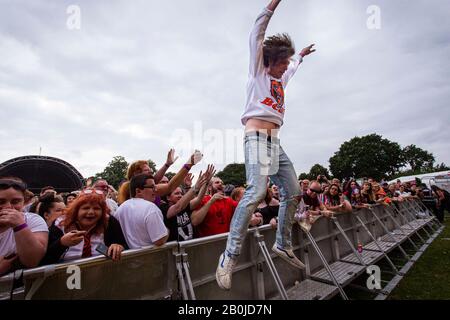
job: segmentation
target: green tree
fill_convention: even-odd
[[[234,163],[226,166],[223,170],[216,174],[219,177],[223,180],[224,184],[232,184],[235,186],[244,186],[246,182],[245,165],[246,164],[240,163]]]
[[[410,145],[405,147],[402,151],[403,161],[410,166],[412,172],[419,172],[432,169],[435,161],[433,154],[426,151],[414,145]]]
[[[372,134],[361,137],[355,137],[341,145],[339,150],[330,158],[330,170],[334,177],[341,179],[351,177],[372,177],[378,180],[390,175],[396,174],[404,164],[402,157],[402,150],[399,144],[383,138],[379,135],[375,134]]]
[[[121,181],[125,178],[128,166],[127,162],[123,156],[115,156],[108,164],[105,168],[101,173],[97,173],[95,177],[97,180],[101,178],[106,180],[109,184],[113,186],[117,189]]]
[[[307,179],[311,180],[315,180],[320,175],[324,175],[329,179],[330,177],[328,169],[319,164],[316,164],[311,167],[311,168]]]
[[[158,172],[157,171],[156,165],[155,162],[150,159],[147,161],[150,168],[151,168],[154,173]]]
[[[298,180],[302,180],[309,179],[309,175],[306,173],[301,173],[298,178]]]
[[[434,172],[444,171],[446,170],[450,170],[450,167],[449,167],[443,163],[440,164],[435,166],[434,168]]]

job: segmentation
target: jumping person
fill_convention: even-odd
[[[303,49],[297,58],[291,59],[296,52],[290,37],[286,34],[272,36],[264,40],[266,29],[273,12],[282,0],[272,0],[258,17],[250,36],[250,65],[246,107],[241,119],[242,123],[245,127],[245,135],[244,142],[247,189],[233,216],[225,252],[220,257],[215,279],[221,289],[231,289],[232,272],[241,249],[242,242],[245,238],[250,219],[257,206],[265,197],[267,186],[268,178],[279,187],[281,200],[280,204],[276,240],[272,249],[275,253],[295,267],[304,268],[304,264],[293,254],[291,240],[291,230],[300,192],[294,167],[288,157],[279,144],[277,133],[283,122],[285,108],[284,103],[284,89],[302,61],[304,57],[315,51],[311,45]]]

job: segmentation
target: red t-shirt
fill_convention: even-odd
[[[232,217],[237,206],[237,202],[228,197],[223,199],[219,200],[212,204],[202,223],[196,227],[197,235],[199,237],[203,237],[218,234],[229,232]],[[203,199],[200,205],[195,209],[197,210],[204,206],[211,198],[209,194],[203,198]]]

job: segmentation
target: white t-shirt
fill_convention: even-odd
[[[114,217],[120,222],[125,238],[130,249],[142,248],[140,247],[151,245],[158,240],[168,235],[167,227],[164,224],[161,210],[152,202],[139,198],[133,198],[124,202],[115,213]]]
[[[8,229],[0,234],[0,256],[7,256],[11,254],[16,253],[16,244],[15,239],[14,232],[12,228],[8,228]],[[48,227],[45,221],[42,217],[37,214],[26,212],[24,213],[25,219],[25,223],[27,223],[28,227],[33,233],[38,232],[48,232]]]
[[[245,125],[248,119],[257,119],[271,122],[280,126],[282,125],[285,111],[284,100],[284,89],[291,78],[297,70],[299,65],[303,61],[300,55],[294,57],[288,68],[281,79],[274,78],[269,75],[264,65],[263,49],[263,45],[266,29],[273,12],[264,7],[263,11],[257,18],[254,27],[250,36],[250,62],[249,77],[247,85],[247,100],[245,110],[241,117],[242,124]]]
[[[110,210],[111,215],[113,215],[114,217],[115,212],[118,208],[118,204],[112,199],[108,198],[106,200],[107,205]]]

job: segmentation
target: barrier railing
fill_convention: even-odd
[[[219,257],[225,247],[228,233],[182,242],[172,242],[160,247],[148,247],[124,252],[121,261],[113,262],[103,257],[96,257],[22,271],[24,288],[15,293],[14,299],[230,299],[328,299],[339,293],[344,300],[349,298],[343,289],[366,271],[367,266],[385,258],[395,275],[404,275],[387,254],[396,249],[410,262],[415,262],[404,247],[407,243],[416,252],[422,250],[419,246],[432,241],[443,228],[419,201],[404,201],[396,207],[379,205],[349,213],[336,214],[332,219],[322,218],[317,220],[310,231],[302,230],[296,223],[293,228],[293,250],[306,265],[306,270],[302,271],[287,264],[266,248],[271,248],[275,240],[275,230],[268,225],[249,229],[233,275],[233,285],[230,291],[220,290],[216,284],[215,275]],[[9,298],[14,274],[0,278],[0,298]],[[358,244],[364,248],[362,252],[357,251]]]

